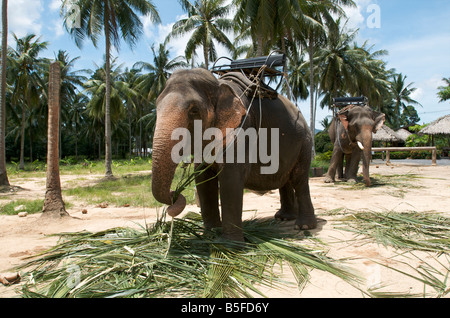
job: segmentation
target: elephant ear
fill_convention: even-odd
[[[385,122],[385,115],[384,113],[376,112],[378,111],[373,111],[372,114],[374,121],[373,133],[375,133],[382,127]]]
[[[354,105],[349,105],[338,112],[338,117],[343,125],[346,131],[347,130],[348,130],[349,121],[348,119],[348,115],[349,111],[355,107]]]
[[[226,136],[226,128],[237,128],[241,124],[242,118],[246,113],[246,109],[241,99],[228,84],[222,82],[219,86],[217,102],[215,112],[215,127],[219,128],[222,132],[222,136]]]

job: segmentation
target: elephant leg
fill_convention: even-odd
[[[201,209],[201,213],[205,229],[211,229],[217,227],[221,227],[221,223],[218,202],[218,195],[219,191],[218,186],[218,179],[215,172],[210,169],[207,169],[201,174],[196,177],[195,181]]]
[[[219,175],[220,193],[222,216],[222,220],[223,238],[236,241],[244,241],[242,225],[243,192],[244,190],[244,168],[242,164],[236,164],[230,165],[225,165]]]
[[[346,172],[347,176],[347,181],[352,183],[357,182],[357,174],[359,166],[359,163],[361,159],[361,152],[360,150],[355,148],[350,156],[351,156],[348,167],[348,172]]]
[[[325,183],[330,183],[335,181],[335,177],[337,168],[338,168],[339,160],[342,160],[343,153],[341,150],[337,149],[339,147],[335,144],[329,168],[324,180]]]
[[[338,180],[340,179],[344,179],[344,173],[343,164],[344,158],[344,154],[341,155],[343,156],[340,156],[337,166],[337,172]]]
[[[345,154],[345,171],[344,178],[347,179],[348,179],[348,173],[350,170],[351,158],[351,154]]]
[[[314,213],[314,208],[311,199],[309,185],[308,180],[308,176],[304,176],[300,181],[294,188],[298,206],[298,213],[297,218],[295,223],[296,229],[303,230],[309,230],[313,229],[317,227],[317,221],[316,217]]]
[[[290,182],[287,182],[283,187],[279,189],[280,196],[281,206],[280,210],[275,214],[275,218],[279,219],[283,221],[288,220],[292,220],[296,219],[298,213],[297,212],[298,208],[296,204],[296,199],[295,195],[294,190]]]

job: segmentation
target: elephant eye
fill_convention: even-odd
[[[195,119],[200,118],[200,109],[199,111],[198,107],[194,106],[190,108],[188,113],[190,117]]]

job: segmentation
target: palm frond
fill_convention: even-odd
[[[244,231],[247,244],[219,241],[216,232],[207,232],[203,231],[200,215],[190,212],[182,219],[175,219],[166,223],[164,212],[156,224],[138,229],[119,228],[93,233],[84,232],[63,234],[61,243],[31,260],[20,268],[28,269],[25,275],[28,279],[22,290],[23,297],[163,297],[167,296],[194,297],[251,297],[255,295],[265,296],[260,287],[283,288],[283,282],[274,270],[275,266],[287,263],[297,278],[300,289],[305,286],[311,270],[316,269],[326,271],[338,276],[353,285],[357,285],[361,279],[337,261],[327,257],[322,245],[318,241],[311,239],[295,242],[290,234],[281,233],[278,221],[254,220],[244,222]]]

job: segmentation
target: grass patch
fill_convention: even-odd
[[[0,212],[1,214],[10,215],[16,215],[20,212],[27,212],[30,214],[42,212],[44,201],[43,199],[34,200],[20,199],[18,200],[12,201],[1,206],[0,207]]]
[[[113,179],[103,179],[92,185],[84,186],[75,185],[71,188],[63,190],[63,195],[73,196],[90,204],[95,204],[106,203],[117,206],[121,206],[128,205],[138,207],[159,207],[163,205],[155,200],[151,191],[151,175],[147,174],[125,174]],[[194,184],[190,184],[183,190],[188,204],[195,203],[195,197]],[[173,182],[175,185],[181,182],[183,175],[183,171],[180,166],[176,171]]]
[[[277,269],[289,268],[295,276],[300,290],[308,282],[309,272],[313,269],[329,272],[352,284],[360,283],[360,279],[336,260],[328,258],[323,245],[316,240],[309,238],[296,243],[293,236],[282,233],[274,220],[266,221],[244,221],[244,235],[247,241],[246,245],[221,241],[215,232],[203,233],[201,219],[198,214],[191,213],[182,219],[175,219],[171,222],[159,221],[153,226],[138,230],[119,228],[96,233],[75,233],[63,236],[63,242],[21,267],[30,268],[23,278],[29,278],[22,290],[23,297],[221,297],[251,297],[257,295],[264,296],[260,289],[263,285],[276,288],[284,286]]]
[[[98,174],[103,175],[105,172],[105,161],[93,161],[85,159],[77,161],[65,158],[60,160],[60,164],[59,166],[61,175],[75,175]],[[7,164],[7,174],[13,178],[27,178],[46,177],[46,162],[37,160],[32,163],[26,162],[24,170],[18,170],[18,163],[12,162]],[[151,160],[144,158],[134,158],[130,160],[112,160],[112,168],[114,175],[119,176],[127,173],[147,170],[151,170]]]

